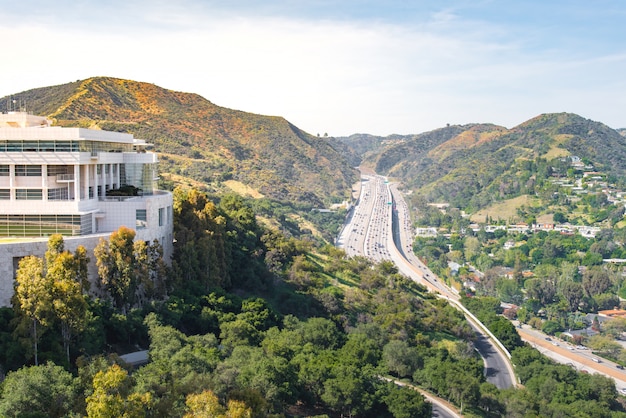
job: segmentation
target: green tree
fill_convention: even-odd
[[[0,388],[0,417],[60,417],[69,416],[75,409],[78,398],[77,383],[73,376],[61,367],[49,362],[44,365],[25,367],[13,372],[8,373]]]
[[[561,285],[561,296],[566,302],[571,312],[574,312],[578,310],[580,303],[584,296],[583,286],[579,283],[571,281],[567,281]]]
[[[388,408],[389,412],[391,412],[394,418],[409,418],[432,417],[432,405],[424,399],[424,398],[417,390],[406,387],[399,387],[395,385],[391,385],[388,394],[385,398],[385,402]]]
[[[590,268],[585,271],[583,275],[582,285],[586,295],[592,297],[608,291],[613,284],[609,273],[606,269],[599,267],[601,268]]]
[[[465,238],[464,247],[464,254],[465,260],[469,261],[473,261],[475,257],[477,257],[480,253],[481,248],[481,244],[479,240],[475,237],[470,236]]]
[[[382,358],[385,369],[396,376],[401,378],[413,375],[414,371],[420,366],[422,362],[416,350],[408,345],[406,341],[393,340],[384,346]]]
[[[47,326],[51,322],[52,304],[53,284],[44,274],[44,263],[42,259],[35,256],[26,256],[19,261],[18,268],[16,275],[16,283],[15,296],[17,300],[18,311],[27,316],[32,322],[33,347],[34,349],[35,365],[38,365],[38,342],[40,335],[38,335],[38,325]]]
[[[139,281],[138,278],[138,271],[139,267],[136,259],[134,241],[135,235],[135,231],[123,226],[116,231],[112,233],[108,241],[102,238],[94,250],[99,277],[99,282],[102,288],[108,292],[117,308],[124,314],[133,306]]]
[[[55,259],[50,259],[52,264],[48,266],[47,277],[53,283],[52,296],[53,300],[52,307],[56,319],[60,321],[62,337],[64,349],[68,363],[70,362],[70,342],[73,334],[82,331],[86,323],[87,301],[84,293],[84,288],[78,275],[79,266],[74,256],[68,252],[64,252],[57,255]]]

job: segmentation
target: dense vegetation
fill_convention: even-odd
[[[119,230],[95,253],[102,276],[110,279],[99,282],[99,299],[78,286],[72,296],[75,304],[59,304],[63,299],[54,293],[33,305],[20,304],[22,294],[16,297],[15,309],[1,309],[0,361],[8,373],[0,389],[0,415],[63,416],[69,414],[98,416],[192,416],[203,413],[213,416],[245,417],[325,415],[330,416],[413,417],[430,416],[430,406],[418,392],[382,378],[405,379],[459,405],[467,414],[485,416],[520,416],[525,407],[545,417],[572,410],[558,397],[545,398],[539,382],[522,390],[499,391],[484,379],[482,361],[472,349],[473,332],[460,312],[401,275],[389,261],[375,265],[363,258],[346,258],[344,252],[331,246],[317,247],[258,225],[254,212],[240,197],[231,195],[215,200],[195,190],[175,191],[175,256],[171,270],[158,265],[158,246],[132,241],[132,230]],[[584,377],[553,367],[530,352],[520,362],[523,382],[543,381],[548,377],[562,386],[581,411],[599,411],[599,417],[621,409],[614,387],[596,377]],[[64,251],[61,239],[54,237],[43,260],[44,273],[36,276],[53,284],[81,284],[83,253],[71,254]],[[150,362],[132,371],[114,354],[149,347]],[[65,334],[62,313],[80,312],[81,323]],[[491,313],[476,313],[493,326],[499,321],[487,301],[478,307]],[[520,345],[503,323],[499,334],[510,347]],[[34,365],[33,314],[38,323],[38,365]],[[35,258],[20,266],[20,274],[32,278],[27,267]],[[60,309],[34,309],[28,312],[27,306],[69,307]],[[130,260],[126,269],[120,260]]]
[[[3,309],[1,362],[7,374],[1,390],[0,414],[14,417],[27,411],[33,415],[62,416],[70,412],[98,416],[126,411],[126,416],[179,416],[211,406],[229,416],[275,416],[311,414],[374,416],[430,416],[430,407],[418,392],[384,381],[380,376],[412,377],[417,383],[467,407],[478,408],[483,366],[471,348],[471,330],[456,310],[426,294],[425,290],[399,275],[391,263],[375,265],[362,258],[347,259],[342,251],[329,246],[314,251],[312,244],[260,226],[250,206],[233,194],[214,201],[198,191],[175,191],[175,257],[171,270],[163,271],[153,256],[159,247],[132,241],[132,230],[118,230],[107,243],[103,241],[95,255],[103,280],[98,283],[98,299],[78,285],[72,294],[76,303],[60,311],[48,307],[60,306],[57,293],[25,305],[22,293],[16,297],[15,310]],[[57,283],[81,284],[83,255],[64,252],[61,238],[54,237],[45,258],[22,263],[19,272],[25,277],[42,281],[42,288]],[[150,347],[150,363],[130,373],[113,354]],[[57,312],[77,312],[82,321],[65,340],[62,317]],[[34,262],[43,268],[33,273],[27,267]],[[447,373],[456,380],[434,379]],[[38,365],[34,365],[35,345],[37,340]],[[473,389],[469,395],[463,388],[469,383]],[[30,331],[37,323],[37,337]]]

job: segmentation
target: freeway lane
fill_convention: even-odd
[[[459,296],[439,280],[435,276],[411,251],[413,237],[406,204],[401,194],[381,176],[363,175],[361,182],[361,194],[349,217],[346,225],[337,240],[337,246],[344,248],[348,256],[365,256],[376,261],[389,260],[393,261],[401,272],[415,281],[424,285],[430,290],[443,296],[460,309],[464,309],[458,302]],[[507,358],[491,339],[483,335],[484,331],[470,318],[465,310],[466,316],[474,328],[480,331],[475,345],[485,362],[486,379],[500,388],[507,388],[516,385],[514,373]],[[396,222],[392,219],[397,215]]]

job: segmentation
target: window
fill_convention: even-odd
[[[10,189],[0,189],[0,200],[10,200]]]
[[[50,176],[54,176],[64,174],[70,174],[74,173],[70,166],[64,165],[50,165],[48,166],[47,167],[47,175]]]
[[[69,236],[83,235],[92,233],[91,228],[91,214],[82,215],[10,215],[0,214],[0,236],[48,236],[52,234],[58,233]]]
[[[24,153],[25,152],[34,152],[38,151],[39,145],[38,141],[23,141],[22,145]]]
[[[71,141],[56,141],[55,144],[55,150],[58,152],[70,152],[74,148]],[[76,144],[77,148],[78,144]]]
[[[136,209],[136,229],[143,229],[147,227],[147,214],[145,209]]]
[[[41,176],[42,174],[42,169],[41,165],[16,165],[15,168],[15,175],[18,176]]]
[[[16,199],[19,200],[42,200],[43,196],[42,190],[40,189],[16,189]]]
[[[69,200],[69,193],[67,188],[52,188],[48,189],[48,200]]]
[[[10,170],[9,165],[0,165],[0,176],[9,176],[10,174]]]
[[[158,213],[158,224],[159,226],[163,226],[164,222],[165,212],[165,208],[159,208]]]

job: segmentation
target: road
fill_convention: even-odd
[[[516,379],[510,363],[503,351],[504,347],[498,347],[494,341],[486,336],[481,324],[458,302],[459,296],[438,279],[411,251],[413,238],[408,209],[405,200],[393,184],[389,183],[384,177],[375,175],[363,175],[361,179],[359,199],[353,209],[344,228],[338,238],[336,244],[345,250],[348,256],[365,256],[376,261],[389,260],[394,262],[401,273],[447,299],[464,312],[477,333],[477,341],[475,345],[485,362],[485,372],[487,380],[500,388],[507,388],[516,385]]]
[[[575,346],[555,338],[533,329],[526,324],[521,328],[517,328],[518,333],[522,339],[530,344],[537,349],[543,354],[557,362],[571,366],[582,372],[602,374],[613,379],[616,383],[616,387],[621,394],[626,394],[626,370],[618,368],[617,364],[605,359],[602,359],[594,355],[589,349],[579,346]]]

